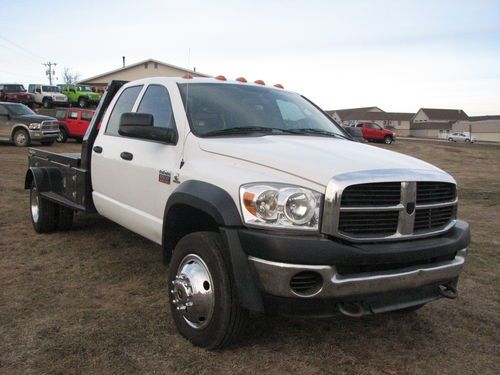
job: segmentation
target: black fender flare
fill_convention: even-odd
[[[58,192],[62,191],[63,183],[63,177],[61,172],[58,168],[50,167],[30,167],[26,173],[25,180],[25,189],[30,189],[33,182],[39,192],[46,192],[51,191]]]

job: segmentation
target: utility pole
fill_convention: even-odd
[[[54,67],[58,64],[51,62],[41,64],[47,67],[46,74],[49,79],[50,86],[51,84],[52,86],[52,76],[56,75],[55,74],[55,70],[51,68]]]

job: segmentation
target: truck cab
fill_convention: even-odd
[[[363,123],[359,123],[355,125],[355,127],[361,129],[363,136],[367,141],[378,142],[382,142],[386,144],[391,144],[395,140],[396,134],[389,130],[385,129],[381,126],[375,123],[364,122]]]
[[[356,142],[324,112],[306,98],[279,85],[267,87],[261,80],[251,84],[242,78],[230,82],[221,76],[214,78],[185,78],[156,77],[129,82],[111,82],[84,137],[81,154],[57,154],[31,148],[24,187],[30,190],[31,214],[34,229],[40,233],[71,229],[74,211],[95,212],[162,246],[164,263],[169,265],[167,288],[170,310],[178,331],[195,345],[211,349],[221,348],[236,340],[248,311],[305,316],[327,316],[339,313],[354,317],[391,311],[411,312],[438,298],[456,298],[458,279],[464,264],[470,237],[469,225],[457,218],[457,182],[446,172],[418,159]]]
[[[34,95],[28,93],[22,84],[4,84],[0,83],[0,101],[7,102],[19,103],[24,104],[28,106],[32,106],[34,102]]]
[[[55,105],[68,105],[68,99],[66,95],[62,94],[59,87],[55,86],[39,84],[30,84],[28,87],[28,92],[32,94],[34,98],[35,103],[42,105],[45,108],[51,108]]]

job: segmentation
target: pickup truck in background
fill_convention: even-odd
[[[410,312],[440,298],[456,298],[458,279],[465,261],[470,235],[468,223],[457,219],[457,189],[455,180],[447,173],[418,159],[353,141],[325,112],[299,94],[276,87],[265,86],[264,82],[248,83],[242,78],[228,82],[222,75],[215,78],[149,78],[126,83],[113,80],[101,101],[84,137],[81,153],[59,154],[30,148],[24,187],[30,190],[30,213],[34,229],[40,233],[71,229],[75,212],[95,212],[162,246],[164,262],[169,265],[167,291],[171,313],[178,331],[195,345],[211,349],[222,348],[236,339],[248,311],[305,316],[326,316],[340,313],[353,317],[392,311]]]
[[[69,137],[75,139],[79,142],[81,142],[86,132],[92,118],[95,112],[95,110],[74,108],[58,108],[55,115],[60,127],[60,132],[56,142],[65,143]]]
[[[56,122],[56,118],[40,115],[34,112],[28,107],[22,104],[18,103],[0,102],[0,140],[14,143],[16,146],[23,147],[29,146],[34,141],[38,141],[43,145],[52,145],[56,139],[59,133],[59,126]]]
[[[374,123],[358,123],[354,127],[361,129],[363,136],[367,141],[378,142],[382,142],[386,144],[390,144],[395,140],[396,134],[389,130],[385,129],[379,125]]]
[[[76,105],[81,108],[86,108],[90,106],[94,106],[98,104],[100,100],[101,96],[97,93],[93,92],[90,86],[83,85],[79,85],[59,84],[58,86],[63,94],[67,96],[69,101],[72,105]]]
[[[44,108],[48,109],[55,105],[68,105],[68,97],[60,92],[60,88],[58,86],[54,86],[38,84],[30,84],[28,87],[28,92],[34,96],[34,102],[38,104],[43,105]]]
[[[0,101],[5,102],[21,103],[31,107],[34,103],[34,95],[27,92],[23,85],[19,84],[0,84]]]

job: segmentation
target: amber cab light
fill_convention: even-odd
[[[247,83],[247,80],[243,77],[239,77],[235,79],[237,80],[236,81],[244,83]]]
[[[284,86],[283,85],[278,83],[279,84],[275,84],[274,87],[282,89],[284,89]]]
[[[263,85],[265,85],[265,82],[262,80],[257,80],[253,82],[256,84]]]
[[[182,78],[187,79],[192,79],[193,77],[191,74],[187,73],[183,75]]]
[[[227,80],[226,77],[222,75],[219,75],[215,77],[215,79],[223,81],[226,81]]]

